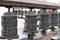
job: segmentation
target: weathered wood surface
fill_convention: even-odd
[[[33,0],[0,0],[0,6],[7,6],[20,7],[27,7],[40,8],[60,8],[60,5],[52,3],[44,2],[35,0],[31,1]]]
[[[60,35],[60,30],[57,31],[53,33],[51,33],[47,35],[37,39],[38,40],[47,40],[52,39],[50,38],[57,34]]]

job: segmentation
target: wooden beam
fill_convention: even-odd
[[[57,6],[53,5],[39,4],[31,3],[23,2],[18,1],[20,2],[14,1],[5,1],[7,0],[3,1],[4,0],[0,1],[0,6],[7,6],[18,7],[25,7],[30,8],[28,7],[35,8],[51,8],[56,9],[60,9],[60,6],[55,5]]]
[[[59,30],[57,31],[56,31],[52,33],[48,34],[45,36],[39,38],[36,40],[47,40],[52,39],[50,38],[56,35],[59,35],[60,34],[60,30]]]

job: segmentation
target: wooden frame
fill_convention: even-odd
[[[40,4],[31,3],[23,2],[18,1],[20,2],[14,1],[8,1],[4,0],[6,1],[2,0],[0,2],[0,6],[7,6],[18,7],[22,7],[33,8],[51,8],[56,9],[60,9],[60,6],[58,5],[54,6],[56,5],[52,5]]]

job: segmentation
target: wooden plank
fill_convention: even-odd
[[[59,30],[54,33],[49,34],[40,38],[36,39],[39,40],[47,40],[52,39],[50,38],[57,34],[59,35],[60,34],[60,30]]]
[[[48,3],[40,2],[39,1],[33,2],[30,1],[30,2],[26,0],[21,1],[17,0],[0,0],[0,6],[7,6],[20,7],[26,7],[39,8],[56,8],[56,9],[60,8],[60,5],[51,3],[50,2],[48,6]],[[24,3],[24,1],[25,1],[25,2]]]

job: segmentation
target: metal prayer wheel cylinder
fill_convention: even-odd
[[[38,28],[44,29],[48,29],[49,27],[49,22],[45,21],[43,22],[42,20],[39,26],[41,26]]]
[[[31,16],[26,16],[26,18],[25,22],[29,24],[36,24],[37,23],[37,19],[36,16],[32,15],[34,16],[29,17]]]
[[[37,25],[35,24],[30,24],[32,25],[27,25],[26,24],[25,29],[28,33],[31,32],[36,32],[37,30]]]
[[[26,32],[31,33],[32,32],[36,32],[37,30],[37,15],[32,13],[35,13],[33,12],[27,12],[29,13],[25,15],[25,28]],[[33,14],[30,14],[31,13]]]
[[[50,14],[50,17],[51,21],[50,22],[51,26],[57,26],[58,24],[58,13],[54,12]]]
[[[41,14],[40,15],[39,21],[40,19],[39,28],[42,29],[48,29],[49,27],[49,14],[45,13]]]
[[[9,12],[5,13],[4,14],[2,17],[2,35],[3,37],[15,39],[18,38],[17,31],[17,18],[16,14]]]
[[[40,21],[49,21],[49,14],[45,13],[47,14],[41,14],[40,17]]]
[[[60,12],[59,14],[59,29],[60,27]]]

